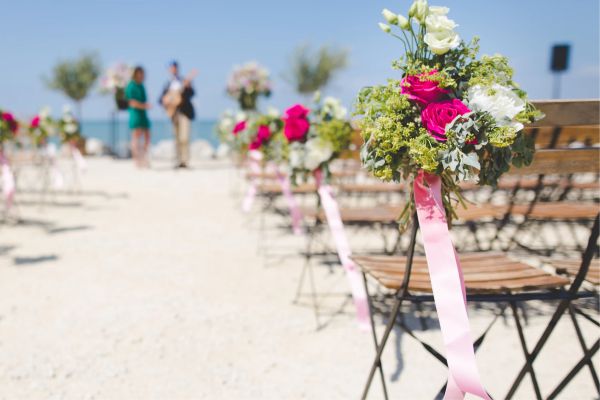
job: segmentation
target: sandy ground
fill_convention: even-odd
[[[258,239],[258,212],[248,216],[239,211],[243,182],[227,164],[206,163],[188,171],[174,171],[165,164],[158,164],[150,171],[136,171],[129,162],[91,159],[81,195],[58,195],[44,200],[36,193],[24,193],[20,198],[21,225],[0,224],[0,399],[358,399],[374,353],[370,334],[359,332],[350,305],[337,314],[322,316],[323,329],[316,330],[313,309],[293,302],[303,262],[299,254],[306,241],[275,228],[284,219],[274,216],[267,218],[268,238]],[[406,334],[394,332],[383,359],[392,399],[432,399],[445,380],[445,369]],[[501,399],[524,360],[510,314],[496,325],[477,356],[488,391]],[[582,355],[571,324],[564,318],[536,365],[539,380],[546,394]],[[316,265],[318,291],[335,291],[341,294],[328,299],[323,311],[339,306],[348,290],[338,265]],[[566,389],[560,399],[584,400],[597,398],[589,372],[585,369]],[[534,303],[528,306],[527,338],[532,343],[544,328],[551,308]],[[473,330],[480,333],[493,314],[490,309],[471,310]],[[428,330],[417,332],[439,346],[439,330],[432,318]],[[515,398],[534,399],[528,378]],[[350,232],[356,247],[376,238]],[[588,343],[595,339],[598,332],[582,321]],[[374,384],[370,399],[382,398],[379,387]],[[24,186],[35,177],[22,175]],[[383,327],[382,316],[376,316],[377,326]]]

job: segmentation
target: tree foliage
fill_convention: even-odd
[[[332,79],[335,74],[346,67],[348,63],[348,53],[346,50],[333,48],[328,46],[323,46],[316,51],[305,45],[296,49],[291,61],[291,75],[289,79],[299,93],[305,95],[311,94],[325,87]]]
[[[85,99],[98,78],[101,70],[101,64],[96,53],[84,53],[77,59],[61,61],[54,66],[51,77],[45,79],[47,85],[50,89],[59,91],[63,93],[72,100],[78,103]]]

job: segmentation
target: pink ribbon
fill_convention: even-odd
[[[69,143],[71,151],[75,164],[76,164],[78,173],[83,173],[87,168],[87,164],[80,151],[75,144],[71,143]]]
[[[2,151],[0,151],[0,163],[2,170],[2,190],[5,201],[6,206],[6,210],[9,210],[13,204],[16,187],[14,176],[9,163]]]
[[[303,231],[301,223],[302,223],[302,213],[296,200],[292,192],[289,177],[280,172],[277,168],[276,173],[277,178],[282,190],[282,193],[287,202],[289,211],[292,219],[292,230],[295,235],[301,235]]]
[[[418,218],[426,255],[434,299],[445,347],[448,366],[448,383],[444,399],[452,400],[463,399],[466,393],[470,393],[482,399],[491,400],[482,385],[476,362],[467,311],[465,285],[459,261],[450,236],[441,194],[441,179],[437,176],[420,171],[414,183],[414,194]]]
[[[62,189],[64,185],[64,177],[57,164],[57,151],[55,143],[50,143],[46,145],[46,154],[48,158],[49,164],[50,175],[52,183],[53,189]]]
[[[331,234],[333,238],[339,258],[346,273],[350,286],[360,328],[365,331],[370,329],[369,309],[366,292],[361,276],[355,263],[350,259],[351,253],[350,247],[344,229],[338,205],[333,195],[333,191],[330,185],[323,184],[322,171],[316,170],[314,175],[317,182],[318,192]]]
[[[262,158],[262,154],[258,151],[254,150],[250,150],[248,154],[249,162],[249,168],[251,173],[249,185],[248,189],[242,203],[242,211],[246,213],[250,212],[252,208],[253,203],[257,193],[258,180],[259,180],[258,176],[261,172],[260,162]]]

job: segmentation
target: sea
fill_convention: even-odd
[[[116,120],[107,119],[105,120],[84,120],[81,125],[82,135],[87,138],[94,138],[103,142],[111,151],[114,154],[120,155],[127,152],[130,136],[130,132],[127,120],[115,119]],[[214,129],[217,120],[194,120],[192,124],[190,141],[203,140],[209,143],[215,148],[220,144]],[[173,140],[172,126],[170,120],[166,119],[155,119],[151,121],[151,143],[154,144],[164,140]]]

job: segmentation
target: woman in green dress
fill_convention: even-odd
[[[143,67],[137,66],[134,70],[131,81],[128,84],[125,91],[125,95],[129,105],[129,126],[132,131],[132,138],[131,147],[132,155],[138,167],[149,167],[147,156],[150,141],[150,122],[147,115],[147,110],[151,108],[150,104],[147,100],[146,92],[143,83],[145,77],[145,73]],[[140,151],[140,138],[143,142]]]

